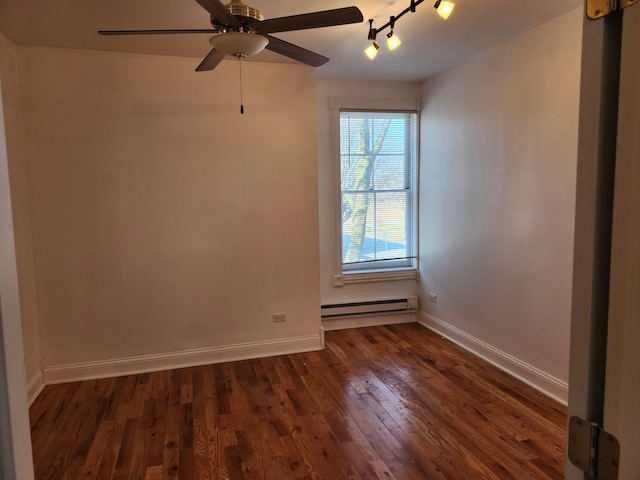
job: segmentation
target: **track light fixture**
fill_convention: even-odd
[[[437,0],[434,6],[438,13],[442,18],[446,20],[449,16],[453,10],[455,6],[452,2],[446,1]]]
[[[373,19],[369,19],[370,27],[369,26],[368,40],[370,40],[375,41],[377,33],[376,29],[374,28],[373,27]]]
[[[373,60],[376,56],[379,48],[378,44],[374,41],[366,50],[365,48],[365,54],[367,55],[369,59]]]
[[[387,45],[390,51],[398,47],[401,43],[400,39],[394,34],[394,30],[395,22],[406,13],[416,11],[416,6],[425,0],[411,0],[409,6],[396,16],[391,16],[389,22],[377,29],[373,27],[373,19],[369,19],[369,27],[368,40],[372,41],[372,45],[365,49],[365,53],[372,61],[377,54],[379,47],[376,41],[377,34],[388,27],[391,29],[387,36]],[[436,0],[434,7],[438,13],[442,18],[447,19],[453,10],[455,4],[449,1]]]
[[[393,17],[390,17],[390,31],[387,35],[387,45],[389,49],[389,50],[393,50],[398,47],[401,43],[400,39],[396,36],[395,36],[393,31],[395,23],[395,17],[391,16]]]
[[[389,50],[393,50],[399,46],[400,46],[401,42],[401,40],[391,32],[387,35],[387,45],[389,49]]]
[[[370,25],[368,39],[372,41],[372,45],[365,49],[365,53],[369,59],[373,60],[376,57],[379,47],[376,41],[376,36],[377,34],[376,29],[374,29],[372,25],[373,23],[373,19],[369,20]]]

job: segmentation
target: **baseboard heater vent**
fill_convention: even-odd
[[[321,307],[321,317],[325,319],[365,315],[375,315],[395,313],[410,312],[417,310],[417,297],[409,297],[411,298],[359,302],[323,305]]]

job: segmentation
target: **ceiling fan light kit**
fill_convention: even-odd
[[[363,51],[371,61],[376,57],[379,47],[376,41],[377,34],[387,28],[390,28],[390,32],[387,35],[387,45],[389,50],[393,50],[400,46],[401,42],[399,38],[394,33],[395,22],[406,13],[411,12],[415,12],[417,6],[425,0],[411,0],[410,6],[395,16],[391,16],[389,22],[378,28],[373,28],[373,19],[369,19],[369,23],[368,40],[373,43]],[[454,3],[448,1],[436,0],[434,7],[440,16],[446,20],[450,15],[455,7]]]
[[[268,38],[257,34],[242,32],[229,32],[216,35],[210,38],[209,43],[217,50],[229,56],[239,57],[243,58],[250,57],[259,53],[267,46],[269,42]]]

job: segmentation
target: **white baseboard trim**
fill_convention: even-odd
[[[522,361],[517,358],[498,349],[437,318],[423,311],[419,311],[418,323],[455,343],[529,385],[562,404],[566,406],[568,402],[568,384]]]
[[[417,312],[407,312],[403,313],[384,314],[374,315],[364,315],[340,318],[330,318],[322,320],[322,326],[325,331],[340,330],[344,329],[366,327],[406,323],[415,323],[417,319]]]
[[[157,354],[144,355],[115,359],[44,367],[44,384],[53,384],[119,376],[211,364],[233,361],[320,350],[322,349],[322,336],[320,331],[318,335],[246,343]]]
[[[41,393],[45,386],[42,370],[39,368],[35,375],[31,378],[27,384],[27,395],[29,406],[31,406],[38,396]]]

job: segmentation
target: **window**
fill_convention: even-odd
[[[345,273],[357,271],[410,268],[416,268],[416,190],[417,112],[341,110],[339,117],[339,139],[342,253],[342,269]]]

